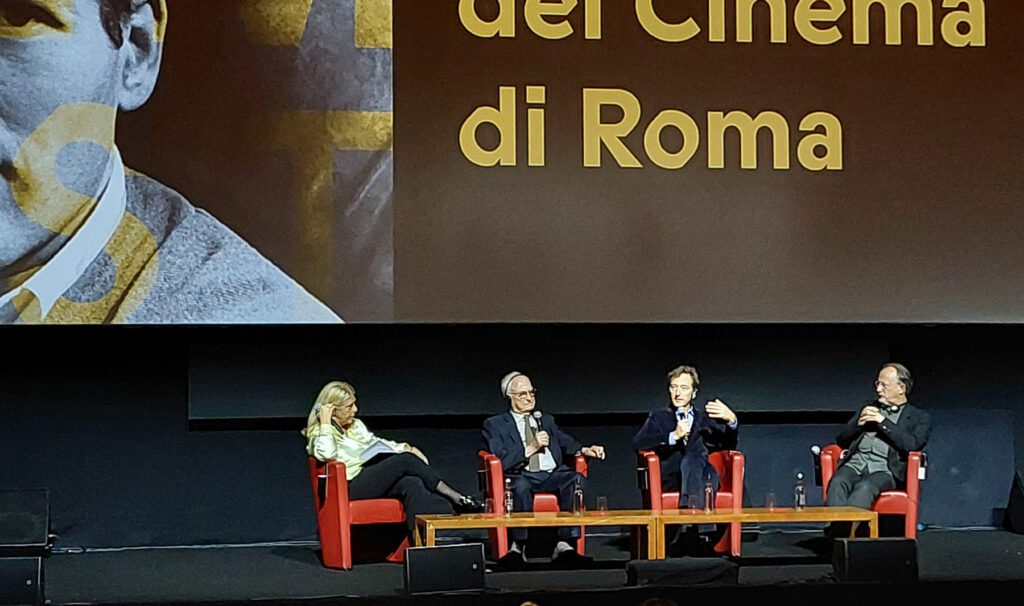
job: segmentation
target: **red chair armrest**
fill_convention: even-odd
[[[920,484],[919,473],[921,469],[923,456],[920,451],[911,451],[908,455],[908,463],[906,475],[906,492],[908,497],[915,505],[919,502]]]
[[[660,459],[658,455],[652,451],[641,451],[640,456],[647,475],[648,490],[650,502],[649,506],[653,513],[662,511],[662,484],[660,472]]]
[[[736,451],[730,451],[731,483],[730,490],[733,495],[733,509],[738,510],[742,508],[745,467],[745,456],[742,452]]]
[[[576,455],[574,458],[575,471],[583,475],[583,476],[587,476],[588,470],[588,463],[586,457],[582,455]]]
[[[822,449],[820,456],[822,479],[822,496],[823,502],[827,497],[827,492],[829,483],[840,461],[842,450],[839,445],[829,445]]]

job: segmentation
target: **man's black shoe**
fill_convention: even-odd
[[[509,551],[497,561],[495,567],[497,571],[507,572],[522,571],[527,568],[527,564],[523,555],[520,551]]]
[[[592,557],[582,555],[572,549],[561,551],[552,561],[558,568],[575,569],[585,568],[593,564],[594,560]]]

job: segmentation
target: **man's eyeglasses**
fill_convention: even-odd
[[[514,397],[522,399],[527,397],[527,396],[531,397],[535,397],[537,392],[535,389],[519,392],[511,392],[510,395]]]
[[[674,393],[678,392],[682,393],[686,393],[692,391],[693,389],[692,387],[684,385],[669,385],[669,391]]]

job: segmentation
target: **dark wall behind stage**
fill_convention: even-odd
[[[493,373],[480,379],[482,362],[464,367],[469,357],[456,351],[464,346],[503,369],[514,366],[538,379],[540,407],[558,411],[561,424],[586,442],[604,443],[609,459],[593,465],[588,499],[605,494],[614,508],[639,506],[628,440],[645,415],[639,409],[620,406],[623,386],[651,383],[649,397],[636,398],[653,408],[662,404],[664,367],[642,368],[629,360],[655,361],[652,351],[671,353],[671,364],[691,362],[701,368],[710,396],[720,395],[739,410],[742,427],[739,447],[748,455],[748,501],[760,505],[769,490],[787,505],[795,471],[811,472],[809,445],[830,442],[844,417],[870,396],[876,366],[890,357],[905,362],[915,373],[914,400],[933,412],[937,424],[928,450],[931,461],[921,520],[935,526],[993,525],[1006,501],[1014,468],[1024,467],[1017,444],[1024,436],[1024,406],[1020,402],[1021,326],[731,326],[581,325],[425,326],[398,325],[294,329],[265,327],[116,329],[5,327],[0,334],[3,343],[0,442],[0,488],[43,487],[50,489],[53,528],[61,546],[181,545],[314,539],[315,526],[300,430],[304,411],[326,378],[349,378],[360,388],[362,414],[378,433],[419,444],[442,474],[463,490],[474,488],[479,425],[485,414],[502,410]],[[304,393],[296,396],[298,415],[221,419],[189,418],[189,360],[212,364],[204,384],[219,387],[218,397],[242,410],[253,396],[246,382],[270,386],[278,376],[285,385],[296,360],[321,360]],[[765,386],[766,392],[789,393],[794,404],[809,401],[833,377],[852,399],[848,408],[746,408],[735,385]],[[447,407],[445,395],[473,392],[477,380],[489,390],[485,403],[463,410]],[[741,363],[735,377],[710,351],[763,355],[762,366]],[[388,415],[383,403],[398,402],[414,393],[428,403],[419,414]],[[792,354],[809,342],[832,344],[822,356]],[[551,353],[568,341],[584,360],[566,361]],[[338,354],[348,350],[362,353],[375,364],[349,367],[359,357]],[[570,399],[573,405],[553,408],[559,399]],[[850,356],[836,362],[847,343]],[[207,355],[220,342],[219,358]],[[718,342],[720,349],[697,345]]]
[[[513,369],[530,374],[540,392],[538,408],[553,413],[600,413],[645,412],[665,402],[665,377],[669,370],[690,359],[701,370],[701,397],[711,399],[718,397],[744,411],[845,411],[858,401],[871,399],[875,393],[866,377],[888,358],[889,344],[885,335],[793,327],[751,327],[743,329],[678,325],[563,325],[555,327],[512,325],[350,327],[342,333],[317,327],[268,329],[254,332],[212,331],[190,341],[189,370],[190,418],[201,419],[292,417],[306,415],[321,385],[338,377],[356,385],[364,415],[491,414],[505,405],[498,386],[501,377]],[[816,369],[794,390],[792,378],[808,368]]]

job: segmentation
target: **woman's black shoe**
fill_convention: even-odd
[[[464,495],[459,500],[454,507],[457,513],[483,513],[486,505],[474,497],[469,495]]]

